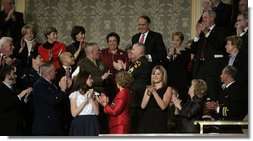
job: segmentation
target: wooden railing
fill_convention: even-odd
[[[203,126],[208,125],[248,125],[248,122],[246,121],[194,121],[194,125],[195,125],[199,124],[200,126],[200,134],[203,134]]]

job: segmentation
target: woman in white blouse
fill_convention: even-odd
[[[70,135],[75,136],[97,136],[99,133],[99,122],[97,118],[97,116],[99,113],[99,106],[97,101],[95,100],[94,95],[96,92],[92,89],[91,88],[93,81],[91,78],[91,76],[88,72],[82,71],[83,72],[79,72],[79,73],[75,80],[73,87],[73,91],[70,95],[71,113],[74,118],[72,121],[70,131]]]

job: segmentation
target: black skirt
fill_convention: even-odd
[[[99,134],[99,122],[96,116],[97,115],[82,115],[78,116],[72,120],[70,131],[70,136],[98,136]]]

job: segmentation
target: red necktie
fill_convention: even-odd
[[[144,44],[144,40],[145,36],[146,35],[142,34],[141,35],[139,42],[140,43]]]

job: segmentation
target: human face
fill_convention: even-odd
[[[29,41],[32,41],[34,38],[34,31],[33,33],[31,29],[28,29],[24,36],[24,40],[25,39]]]
[[[90,74],[86,82],[86,84],[90,87],[91,87],[93,83],[93,78],[92,80],[91,76]]]
[[[143,18],[139,18],[138,22],[138,26],[139,32],[144,33],[148,31],[149,27],[149,23],[147,23],[147,21]]]
[[[82,42],[85,41],[85,34],[81,32],[79,32],[76,36],[76,41]]]
[[[214,23],[214,18],[213,18],[209,16],[208,12],[204,12],[202,16],[204,25],[206,26],[204,27],[210,28]]]
[[[53,64],[49,72],[50,80],[50,81],[54,79],[55,78],[56,70]]]
[[[152,74],[152,80],[155,84],[160,83],[162,83],[163,78],[163,74],[160,69],[156,69]]]
[[[226,48],[226,52],[229,54],[231,54],[236,47],[235,45],[232,45],[232,41],[227,41],[227,43],[225,47]]]
[[[247,12],[248,10],[248,5],[247,0],[240,0],[239,3],[239,12],[243,13],[241,12]]]
[[[8,41],[8,42],[5,43],[2,48],[2,53],[7,57],[8,57],[13,54],[13,50],[14,48],[13,43]]]
[[[41,55],[38,55],[35,59],[35,64],[39,66],[43,63],[43,59],[42,59]]]
[[[194,88],[193,83],[192,83],[188,91],[188,95],[192,98],[194,95]]]
[[[178,37],[180,36],[175,35],[172,40],[173,47],[180,48],[182,45],[182,40]]]
[[[227,73],[226,75],[224,70],[223,68],[221,75],[220,74],[221,81],[222,83],[226,83],[225,82],[228,77]]]
[[[66,62],[68,65],[72,65],[75,64],[74,58],[72,54],[68,54],[67,56],[66,54]]]
[[[114,36],[112,36],[108,38],[108,45],[110,50],[113,51],[117,50],[118,48],[118,42],[116,37]]]
[[[99,59],[99,49],[98,45],[94,45],[94,47],[91,53],[93,57],[94,61],[95,60]]]
[[[51,32],[48,36],[47,34],[48,41],[49,43],[53,43],[57,41],[57,37],[58,37],[56,32]]]
[[[133,61],[137,60],[141,53],[140,50],[139,51],[137,45],[133,45],[131,52],[132,57],[131,55],[132,62]]]
[[[240,15],[237,17],[236,28],[240,28],[243,29],[247,27],[248,27],[248,20],[247,19],[243,19],[245,18],[241,15]]]
[[[17,76],[15,70],[12,70],[10,74],[7,76],[9,80],[11,83],[11,85],[16,83],[16,78]]]
[[[7,13],[13,9],[15,5],[14,0],[4,0],[3,3],[3,5],[4,9]]]

